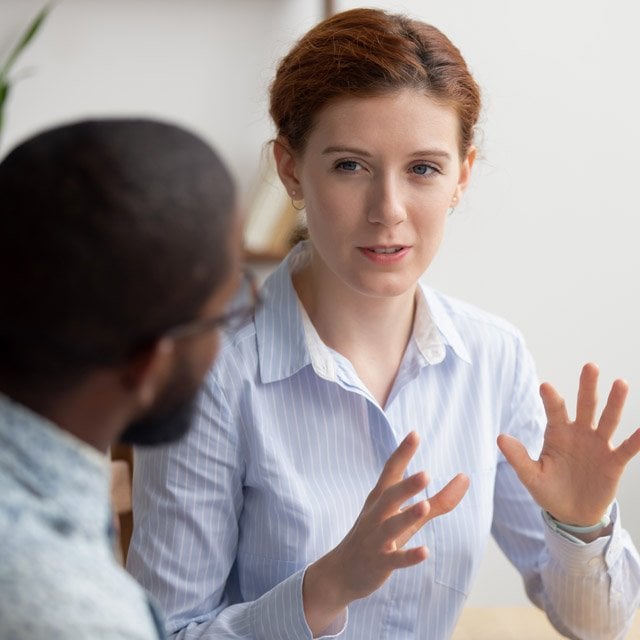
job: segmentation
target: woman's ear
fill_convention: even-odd
[[[462,195],[468,186],[471,178],[472,168],[477,155],[476,147],[471,146],[464,160],[461,165],[460,174],[458,184],[459,195]]]
[[[136,396],[140,409],[146,409],[153,405],[158,395],[164,388],[170,377],[174,362],[175,342],[169,338],[161,338],[148,348],[132,357],[124,367],[121,379],[123,386],[130,393]]]
[[[466,190],[470,182],[473,164],[474,164],[477,153],[476,147],[472,146],[467,153],[466,158],[461,162],[459,177],[452,197],[450,206],[453,207],[457,206],[461,200],[463,194]]]
[[[297,161],[295,156],[283,138],[278,138],[274,141],[273,148],[274,157],[278,174],[290,198],[297,201],[304,199],[300,182],[298,179],[297,165]]]

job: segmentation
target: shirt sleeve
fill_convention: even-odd
[[[239,420],[226,401],[223,389],[212,373],[200,395],[196,418],[190,431],[179,443],[157,448],[135,449],[133,496],[135,525],[126,567],[156,599],[167,616],[167,633],[175,638],[256,639],[298,640],[313,637],[304,617],[302,598],[303,568],[253,601],[243,602],[236,563],[243,498],[244,459]],[[327,631],[340,633],[346,623],[346,613],[336,628]]]
[[[614,524],[612,534],[585,545],[579,545],[559,535],[544,524],[540,509],[504,458],[500,454],[495,487],[492,533],[498,544],[522,575],[527,593],[532,602],[544,610],[553,626],[565,636],[577,640],[600,640],[624,638],[640,603],[640,558],[627,532],[622,529],[617,504],[613,507],[612,518]],[[538,383],[531,356],[520,341],[510,413],[505,416],[503,431],[520,439],[534,458],[539,457],[546,420],[538,392]]]

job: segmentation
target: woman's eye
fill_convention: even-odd
[[[361,166],[358,162],[351,160],[344,160],[346,161],[341,161],[336,164],[336,168],[348,172],[352,172],[357,170]]]
[[[424,163],[420,163],[412,166],[411,171],[418,175],[428,175],[437,171],[433,166]]]

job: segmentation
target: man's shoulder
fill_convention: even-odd
[[[42,638],[114,638],[118,637],[145,638],[157,638],[143,589],[115,562],[106,545],[76,536],[46,536],[37,524],[37,519],[25,510],[13,512],[17,518],[12,524],[9,519],[9,510],[0,509],[0,537],[3,542],[3,551],[0,555],[0,617],[1,621],[0,640],[19,637]]]

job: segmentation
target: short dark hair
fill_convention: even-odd
[[[55,394],[65,390],[96,368],[125,362],[137,345],[151,344],[172,326],[193,319],[229,273],[229,241],[235,205],[235,188],[226,167],[213,150],[197,136],[171,124],[143,119],[109,119],[78,122],[48,130],[20,144],[0,164],[0,390]]]

